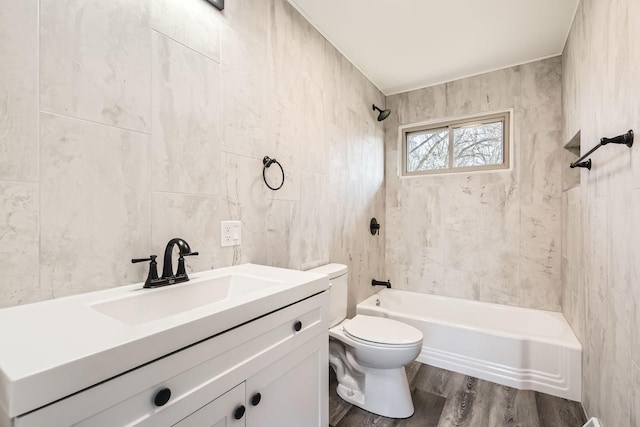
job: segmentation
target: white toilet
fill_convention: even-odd
[[[352,319],[346,319],[347,309],[347,266],[340,264],[329,264],[310,271],[328,275],[331,286],[330,291],[329,316],[330,324],[329,363],[336,373],[338,381],[337,393],[344,400],[370,412],[390,418],[406,418],[411,416],[414,410],[404,366],[415,360],[421,351],[423,335],[421,331],[409,325],[390,319],[380,317],[357,315]]]

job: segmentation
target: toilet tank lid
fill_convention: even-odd
[[[330,280],[339,277],[343,275],[347,272],[347,266],[343,264],[332,263],[325,265],[319,267],[308,270],[309,272],[313,272],[315,273],[328,275]]]

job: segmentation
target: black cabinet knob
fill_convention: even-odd
[[[237,420],[239,420],[244,416],[246,409],[244,405],[240,405],[242,406],[237,407],[234,412],[234,418]]]
[[[296,321],[294,324],[294,330],[297,332],[301,330],[302,328],[302,322],[300,321]]]
[[[171,390],[168,388],[163,388],[157,392],[154,398],[154,404],[159,407],[163,406],[170,400],[171,394]]]
[[[259,393],[257,393],[253,395],[251,399],[251,403],[253,406],[257,406],[260,403],[261,399],[261,394]]]

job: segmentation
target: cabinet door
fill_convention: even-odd
[[[238,419],[236,419],[236,411],[240,411],[240,407],[244,407],[245,403],[245,384],[243,383],[234,388],[174,425],[174,427],[245,427],[246,414],[244,414]]]
[[[269,366],[261,372],[248,379],[246,383],[247,391],[247,427],[280,427],[285,426],[308,427],[326,427],[328,423],[328,339],[327,334],[323,333]],[[259,392],[260,398],[258,404],[254,399]]]

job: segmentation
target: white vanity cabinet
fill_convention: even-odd
[[[11,420],[13,427],[100,426],[176,426],[319,427],[328,427],[328,322],[325,310],[328,294],[324,291],[182,349]],[[240,406],[246,410],[239,419],[234,416]],[[259,403],[255,396],[260,393]]]
[[[268,426],[326,427],[328,423],[326,412],[326,381],[327,373],[326,346],[315,340],[284,357],[176,424],[176,427],[258,427]]]

